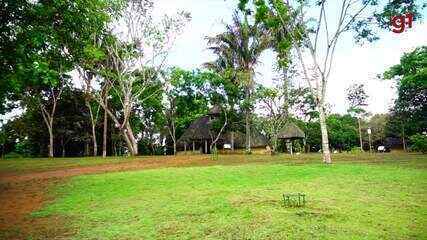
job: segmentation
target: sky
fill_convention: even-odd
[[[327,98],[332,107],[332,112],[344,113],[348,107],[345,98],[345,91],[352,83],[361,83],[365,84],[369,100],[368,111],[372,113],[386,113],[391,106],[396,95],[393,81],[376,80],[377,74],[381,74],[388,68],[398,63],[403,53],[408,52],[419,46],[427,43],[427,23],[414,22],[413,27],[400,34],[385,31],[380,33],[380,40],[374,43],[361,46],[355,44],[351,34],[343,35],[337,47],[334,63],[328,85]],[[230,23],[233,12],[237,5],[236,1],[226,0],[156,0],[155,4],[156,14],[173,14],[179,9],[185,10],[191,13],[192,19],[178,38],[169,57],[169,64],[189,70],[201,67],[203,63],[215,59],[215,56],[211,54],[207,48],[205,37],[212,36],[223,31],[225,23]],[[273,69],[275,58],[271,51],[267,51],[261,58],[256,70],[257,74],[256,79],[257,83],[272,86],[275,75]],[[297,81],[296,85],[304,85],[303,81]]]

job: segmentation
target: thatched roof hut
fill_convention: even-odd
[[[279,132],[278,137],[280,139],[303,139],[305,138],[305,134],[298,126],[293,123],[287,123],[281,131]]]
[[[177,142],[180,147],[184,146],[184,150],[187,146],[187,144],[192,144],[193,148],[198,148],[201,146],[205,148],[205,152],[208,152],[207,148],[207,144],[212,142],[212,138],[216,138],[216,134],[211,132],[212,121],[218,117],[221,112],[221,108],[216,105],[210,109],[206,116],[201,117],[197,119],[184,131],[183,135],[179,138]],[[234,149],[235,148],[245,148],[245,134],[240,132],[232,131],[228,131],[222,133],[218,139],[217,143],[220,145],[227,143],[232,145]],[[268,145],[268,141],[267,138],[257,131],[251,131],[251,147],[257,148],[258,147],[264,147]]]
[[[209,116],[204,116],[195,120],[185,131],[178,141],[179,143],[190,142],[196,140],[211,140],[210,126],[210,122],[211,120]],[[221,136],[220,139],[222,138]]]
[[[232,138],[233,138],[235,148],[245,148],[246,144],[246,142],[245,133],[239,132],[226,132],[224,135],[224,139],[229,143],[230,143]],[[254,148],[266,147],[268,145],[268,141],[266,137],[254,129],[252,132],[251,130],[251,147]]]

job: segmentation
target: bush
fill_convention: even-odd
[[[25,139],[23,140],[18,142],[15,146],[15,151],[16,153],[25,157],[31,156],[32,151],[31,150],[32,145],[31,144],[29,140]]]
[[[350,153],[362,153],[361,149],[359,148],[361,147],[352,147],[350,151]]]
[[[26,157],[21,154],[14,151],[13,151],[11,152],[10,152],[5,155],[4,156],[5,159],[14,159],[18,158],[22,158]]]
[[[420,152],[425,153],[427,153],[427,135],[419,134],[417,134],[410,137],[411,149],[411,150]]]

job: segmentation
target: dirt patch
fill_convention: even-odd
[[[41,208],[45,202],[50,200],[47,190],[59,181],[33,180],[34,181],[20,182],[1,182],[0,187],[0,239],[8,239],[12,240],[25,239],[54,239],[59,235],[63,236],[65,232],[62,221],[59,217],[39,218],[34,218],[29,214]]]
[[[178,167],[208,165],[212,165],[216,163],[208,157],[204,156],[189,157],[187,156],[178,156],[174,157],[166,157],[155,159],[147,159],[130,162],[106,164],[82,167],[75,167],[67,169],[51,170],[40,172],[18,173],[12,172],[0,174],[0,183],[24,182],[34,180],[60,179],[75,176],[88,174],[92,174],[110,172],[126,171],[144,169],[151,169],[165,167]]]
[[[48,190],[57,184],[65,181],[65,178],[79,175],[90,174],[147,169],[166,167],[178,167],[198,165],[211,165],[214,163],[207,157],[202,156],[198,157],[179,156],[172,158],[147,159],[139,161],[72,168],[68,169],[53,170],[41,172],[18,173],[12,172],[0,174],[0,239],[20,240],[21,239],[62,239],[74,235],[73,230],[66,227],[66,220],[58,216],[39,218],[32,217],[31,213],[40,209],[48,202],[54,199],[49,195]]]

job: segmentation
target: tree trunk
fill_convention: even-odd
[[[363,153],[364,152],[363,147],[362,131],[361,128],[361,121],[359,117],[358,120],[358,127],[359,135],[360,149]]]
[[[273,146],[272,153],[273,154],[275,154],[277,149],[277,145],[278,141],[277,134],[275,134],[275,136],[273,138],[273,144],[272,148]]]
[[[173,143],[174,155],[178,154],[177,153],[177,149],[176,142],[174,139]]]
[[[103,131],[103,144],[102,157],[105,158],[107,154],[107,135],[108,125],[107,127],[108,121],[108,116],[106,111],[104,109],[104,114]]]
[[[319,118],[321,130],[322,142],[323,162],[328,164],[332,163],[330,151],[329,146],[328,134],[327,129],[325,112],[323,104],[320,104],[319,109]]]
[[[97,156],[97,148],[96,131],[96,120],[95,120],[93,115],[92,108],[91,108],[89,100],[86,100],[85,103],[87,107],[89,110],[90,117],[91,123],[92,142],[93,144],[93,156]]]
[[[134,152],[133,145],[129,137],[129,135],[127,131],[127,129],[122,129],[122,134],[127,146],[129,151],[131,154],[132,156]]]
[[[89,156],[89,145],[88,141],[85,141],[85,147],[84,152],[85,150],[84,155],[85,156]]]
[[[246,146],[246,152],[249,153],[251,152],[251,135],[250,118],[250,111],[248,110],[246,110],[245,123],[245,128]]]
[[[250,98],[250,87],[251,81],[251,77],[249,74],[248,84],[245,88],[245,98],[247,102],[248,105],[246,106],[245,115],[245,129],[246,147],[246,153],[250,153],[251,151],[251,126],[250,128],[251,121],[250,123],[251,117],[251,112],[249,104]]]
[[[234,151],[234,132],[231,132],[231,150]]]
[[[62,153],[62,157],[64,158],[66,154],[65,149],[64,141],[62,137],[61,139]]]
[[[125,132],[124,132],[127,137],[127,141],[125,137],[125,139],[128,145],[130,152],[131,150],[131,155],[134,156],[138,155],[138,147],[137,142],[133,134],[132,128],[131,127],[129,123],[130,122],[126,122],[125,127]]]
[[[51,125],[49,126],[48,124],[49,140],[49,157],[52,158],[54,157],[54,145],[53,147],[54,141],[53,130]]]
[[[92,131],[93,147],[93,156],[97,156],[97,147],[96,132],[95,125],[93,122],[92,127]]]
[[[405,128],[403,123],[402,125],[402,140],[403,148],[405,152],[407,151],[405,137]]]

